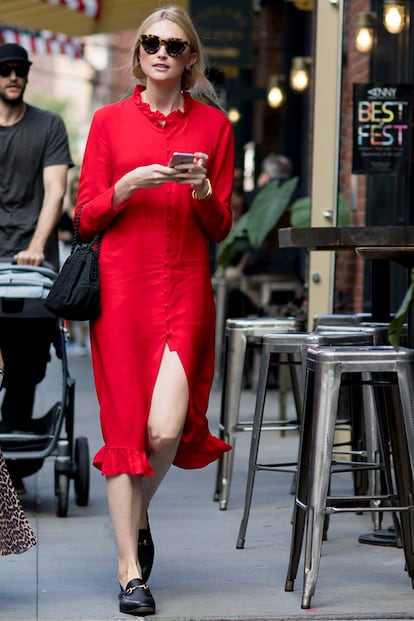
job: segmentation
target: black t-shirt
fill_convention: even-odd
[[[19,251],[27,248],[35,230],[44,195],[43,178],[43,169],[48,166],[65,164],[72,168],[73,163],[70,155],[66,130],[62,119],[55,113],[28,105],[25,114],[19,122],[11,126],[0,126],[0,257],[11,257]],[[58,266],[57,228],[46,243],[45,258],[56,267]]]

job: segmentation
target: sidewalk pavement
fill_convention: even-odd
[[[157,614],[151,619],[167,621],[209,621],[335,619],[414,619],[414,591],[404,568],[403,552],[399,549],[358,544],[358,535],[373,531],[370,515],[339,514],[331,517],[327,542],[323,546],[319,577],[311,610],[301,610],[302,563],[293,592],[285,594],[284,587],[290,544],[290,522],[293,498],[290,493],[292,475],[258,472],[244,550],[235,549],[242,515],[248,456],[251,433],[238,433],[235,455],[234,476],[227,510],[221,511],[213,499],[216,463],[202,470],[186,471],[172,468],[154,500],[150,513],[151,527],[156,547],[155,564],[149,583],[157,604]],[[22,555],[4,557],[1,561],[0,600],[0,621],[109,621],[134,618],[118,612],[116,566],[116,552],[106,502],[105,479],[91,467],[90,503],[87,507],[77,507],[71,482],[69,512],[66,518],[56,517],[53,484],[54,458],[48,458],[37,473],[26,479],[27,493],[21,498],[24,509],[38,536],[39,545]],[[91,458],[101,444],[98,414],[89,357],[73,357],[69,359],[71,374],[76,379],[75,406],[75,436],[88,436]],[[262,460],[296,459],[297,435],[292,431],[282,439],[278,432],[267,431],[261,438]],[[54,403],[53,393],[60,390],[60,366],[56,359],[50,363],[47,377],[37,392],[36,408],[41,416],[49,403]],[[220,394],[214,390],[210,405],[210,428],[217,432]],[[244,417],[254,410],[254,393],[245,390],[241,405]],[[271,391],[268,408],[277,407],[277,391]],[[350,475],[343,476],[342,486],[351,486]]]

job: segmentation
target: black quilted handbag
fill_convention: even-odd
[[[101,312],[99,278],[99,256],[102,234],[98,234],[92,241],[86,242],[80,237],[79,232],[80,212],[76,220],[73,240],[70,254],[64,263],[54,282],[44,303],[47,309],[58,317],[69,320],[86,320],[93,319],[99,316]]]

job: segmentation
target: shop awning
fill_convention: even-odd
[[[77,37],[73,37],[63,34],[58,34],[48,31],[39,31],[27,30],[16,28],[11,28],[0,23],[0,43],[16,43],[22,46],[29,52],[29,56],[33,54],[46,54],[57,55],[61,54],[73,59],[79,59],[83,58],[83,50],[84,46],[82,40]]]
[[[0,0],[0,23],[13,27],[41,31],[45,30],[72,36],[85,36],[100,33],[112,33],[137,28],[142,20],[153,10],[161,4],[156,0]],[[181,6],[188,10],[190,0],[175,0],[174,4]]]

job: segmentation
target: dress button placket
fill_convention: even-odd
[[[166,337],[167,341],[171,335],[170,328],[169,303],[168,297],[170,293],[171,281],[171,267],[169,258],[171,251],[170,243],[171,239],[171,204],[168,204],[167,208],[166,231],[166,244],[165,249],[166,255],[165,262],[164,291],[166,297],[165,306]],[[170,190],[168,190],[168,194],[172,194]]]

